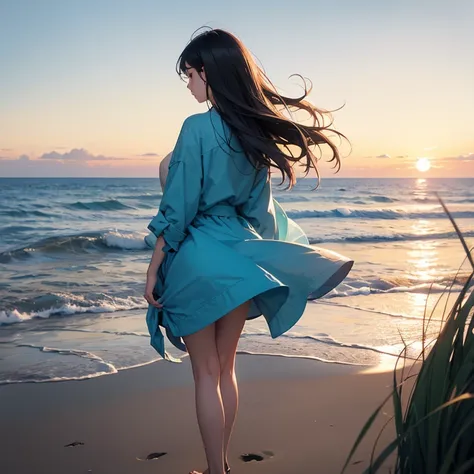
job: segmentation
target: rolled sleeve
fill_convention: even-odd
[[[186,237],[186,233],[182,232],[175,226],[169,223],[164,215],[159,211],[149,224],[148,229],[152,232],[158,237],[162,235],[167,245],[164,251],[171,249],[177,251],[181,243]]]
[[[177,251],[188,234],[188,228],[198,212],[202,183],[202,163],[199,130],[193,117],[189,117],[184,123],[173,151],[162,199],[157,215],[152,219],[147,228],[157,237],[162,235],[166,243],[163,251]]]

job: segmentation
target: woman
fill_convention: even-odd
[[[212,106],[207,112],[190,116],[185,120],[169,161],[168,174],[159,211],[147,227],[157,238],[147,275],[145,297],[149,304],[147,320],[152,346],[167,360],[177,361],[166,352],[160,326],[165,328],[168,339],[177,347],[189,353],[194,377],[197,417],[208,463],[206,474],[223,474],[230,471],[227,460],[229,442],[238,406],[238,392],[235,370],[236,348],[246,320],[263,315],[274,338],[289,330],[302,316],[307,300],[321,297],[340,283],[351,269],[353,262],[335,253],[288,241],[289,228],[293,225],[278,205],[276,213],[270,185],[270,166],[278,169],[291,187],[295,182],[294,163],[302,164],[307,172],[312,168],[317,172],[316,159],[309,146],[327,144],[338,167],[340,162],[338,149],[324,133],[329,129],[319,122],[325,115],[302,98],[293,99],[280,96],[240,40],[226,31],[215,29],[203,33],[193,39],[179,57],[177,71],[188,79],[188,88],[199,103],[209,101]],[[306,110],[315,118],[314,126],[300,125],[286,117],[277,107]],[[289,145],[300,147],[300,156],[294,156],[288,149]]]

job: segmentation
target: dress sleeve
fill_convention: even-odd
[[[186,238],[188,227],[196,216],[198,210],[202,185],[202,164],[200,136],[195,122],[189,117],[183,124],[172,154],[165,186],[158,213],[146,227],[158,237],[162,235],[166,244],[163,251],[177,251],[182,241]]]
[[[255,229],[264,239],[275,239],[277,234],[277,226],[269,173],[266,167],[257,172],[256,179],[248,200],[244,204],[239,207],[239,212]]]

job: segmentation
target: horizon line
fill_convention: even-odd
[[[154,177],[146,176],[137,176],[133,177],[119,176],[109,176],[105,177],[101,176],[40,176],[36,177],[32,176],[5,176],[7,177],[0,176],[0,179],[159,179],[159,176]],[[402,177],[398,176],[394,177],[382,176],[372,176],[368,177],[354,176],[329,176],[321,178],[321,181],[331,179],[426,179],[474,179],[474,176],[470,177],[462,176],[445,177],[433,176],[410,176]],[[300,177],[296,180],[309,179],[318,179],[315,177]],[[272,177],[271,180],[280,180],[280,177]]]

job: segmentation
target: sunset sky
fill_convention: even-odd
[[[281,93],[297,96],[301,92],[301,80],[288,77],[296,72],[312,80],[314,87],[309,99],[320,107],[334,109],[344,105],[335,115],[335,126],[351,140],[352,152],[343,161],[340,177],[460,177],[474,177],[474,38],[473,34],[474,2],[470,0],[338,0],[334,1],[306,0],[242,0],[236,3],[212,0],[165,2],[150,0],[0,0],[0,177],[58,176],[157,177],[159,160],[172,149],[183,120],[189,115],[207,110],[206,104],[197,104],[175,72],[176,60],[195,30],[202,26],[225,28],[238,36],[251,50]],[[415,167],[425,157],[432,168],[424,173]],[[322,165],[322,176],[333,176],[329,166]]]

